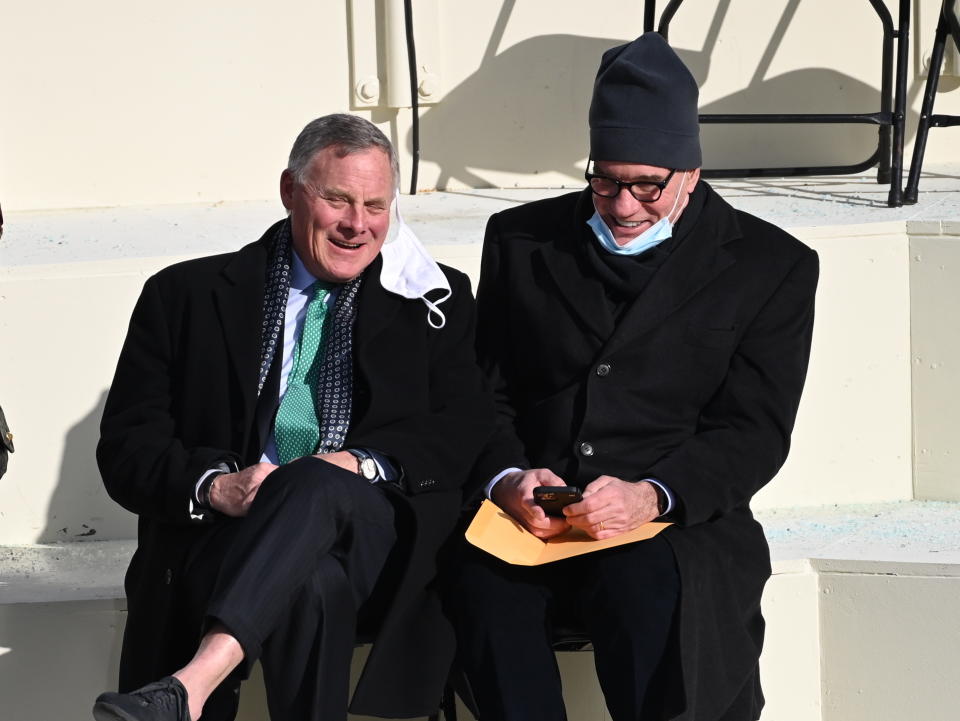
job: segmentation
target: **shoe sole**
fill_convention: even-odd
[[[93,716],[96,721],[138,721],[135,717],[118,708],[111,704],[107,704],[98,702],[93,706]]]

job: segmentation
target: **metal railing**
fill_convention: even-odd
[[[815,113],[786,114],[768,113],[719,114],[700,114],[700,123],[705,124],[870,124],[879,126],[877,146],[870,156],[859,163],[836,165],[748,168],[703,169],[702,175],[707,178],[736,178],[826,175],[859,173],[878,165],[877,183],[889,183],[888,206],[896,207],[902,206],[903,154],[906,108],[906,85],[909,44],[910,0],[899,0],[898,26],[894,26],[892,15],[882,0],[868,0],[881,22],[882,32],[880,109],[876,112],[819,114]],[[656,30],[667,39],[671,22],[684,0],[670,0],[656,23],[656,0],[644,0],[644,30]],[[793,0],[793,9],[800,0]]]
[[[933,109],[948,36],[952,38],[959,51],[960,49],[960,22],[957,15],[957,4],[955,0],[943,0],[939,16],[920,116],[908,180],[902,201],[907,204],[917,203],[919,179],[926,148],[927,135],[931,127],[950,127],[960,125],[960,116],[952,115],[933,115]]]

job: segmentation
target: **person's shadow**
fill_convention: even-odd
[[[107,393],[103,391],[94,407],[67,432],[58,483],[50,498],[47,515],[47,523],[37,541],[41,543],[92,540],[132,539],[136,537],[136,517],[117,505],[106,493],[96,464],[95,451],[99,437],[99,428]]]
[[[535,174],[553,172],[569,178],[571,187],[581,187],[589,143],[587,115],[597,65],[604,51],[641,34],[640,26],[623,38],[598,38],[558,34],[535,36],[498,51],[515,1],[505,0],[479,69],[450,91],[439,103],[422,111],[421,125],[422,159],[441,159],[437,188],[502,186],[501,173]],[[771,37],[756,39],[767,44],[759,64],[742,89],[700,107],[700,113],[870,113],[880,111],[880,23],[867,15],[863,20],[876,26],[876,43],[869,24],[864,31],[866,47],[877,50],[877,87],[833,69],[813,67],[768,77],[770,68],[793,19],[799,0],[790,0]],[[702,124],[704,168],[751,168],[768,166],[851,165],[867,160],[877,147],[878,125],[730,125]],[[710,74],[711,54],[716,46],[730,1],[719,0],[701,50],[676,50],[702,88]],[[682,25],[682,11],[674,21],[674,36]],[[557,185],[555,177],[543,185]],[[910,88],[914,98],[920,86]]]

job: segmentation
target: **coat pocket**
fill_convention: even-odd
[[[686,327],[684,334],[684,342],[698,347],[720,349],[726,349],[732,346],[736,338],[736,327],[707,327],[691,324]]]

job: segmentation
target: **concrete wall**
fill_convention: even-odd
[[[102,600],[98,601],[10,604],[0,603],[0,695],[3,699],[2,718],[24,721],[80,721],[89,719],[94,698],[102,690],[115,688],[123,628],[126,618],[126,600]]]
[[[960,500],[960,453],[957,448],[957,430],[960,425],[960,328],[952,311],[960,305],[960,288],[955,279],[960,266],[960,223],[944,221],[911,224],[910,263],[913,409],[912,413],[915,455],[914,483],[916,498],[936,500]]]
[[[135,518],[118,507],[105,493],[95,463],[94,453],[99,435],[99,421],[133,304],[147,275],[176,259],[167,258],[150,262],[119,261],[81,264],[32,266],[0,270],[0,335],[19,341],[0,344],[0,366],[4,373],[4,409],[15,435],[16,452],[0,487],[0,546],[50,541],[101,540],[135,537]]]
[[[807,561],[792,561],[777,568],[763,593],[763,613],[767,623],[761,662],[761,677],[766,703],[762,718],[777,721],[820,721],[822,700],[820,616],[818,601],[818,577]]]
[[[123,625],[126,619],[124,600],[100,600],[79,602],[0,604],[0,697],[4,698],[3,717],[23,721],[78,721],[89,718],[89,710],[98,692],[115,687]],[[764,717],[778,721],[820,721],[819,644],[816,576],[809,572],[777,574],[768,586],[764,601],[767,618],[774,619],[763,659],[765,688],[770,701]],[[593,665],[592,653],[563,653],[558,655],[569,718],[609,721]],[[262,721],[267,718],[266,702],[259,665],[249,683],[242,685],[239,721]],[[369,650],[361,647],[354,655],[351,674],[355,682]],[[459,719],[473,719],[460,705]],[[351,721],[374,721],[368,717],[351,716]],[[50,679],[56,679],[56,693],[50,693]]]
[[[956,600],[960,587],[957,565],[800,559],[776,563],[762,601],[768,628],[760,667],[767,701],[762,721],[884,721],[911,717],[933,721],[954,721],[960,697],[955,677],[960,658],[960,627],[956,622]],[[92,700],[102,690],[114,687],[126,609],[122,599],[78,602],[40,603],[0,603],[0,695],[4,700],[4,718],[32,721],[88,719]],[[589,653],[566,653],[559,655],[569,718],[609,721]],[[251,681],[242,687],[239,721],[258,721],[266,718],[266,702],[258,668]],[[353,657],[353,676],[356,681],[367,651],[360,648]],[[460,719],[472,719],[461,707]],[[351,721],[374,721],[352,715]]]
[[[274,198],[279,171],[294,136],[308,119],[330,112],[351,110],[369,117],[400,145],[406,186],[410,167],[410,109],[390,106],[390,70],[399,69],[391,87],[405,86],[401,33],[393,22],[401,0],[287,0],[275,5],[249,0],[175,1],[149,5],[112,0],[78,3],[38,0],[4,5],[0,42],[4,113],[0,114],[0,202],[6,210],[149,204]],[[592,79],[602,51],[641,33],[643,3],[632,0],[607,0],[601,13],[584,4],[538,0],[471,3],[418,0],[414,3],[419,58],[430,93],[422,110],[421,188],[544,186],[579,184],[587,154],[586,114]],[[685,4],[674,20],[670,38],[699,81],[703,112],[872,112],[879,109],[881,27],[868,2],[769,0],[761,3],[724,1]],[[853,162],[867,158],[877,133],[875,127],[846,125],[826,127],[710,127],[703,130],[707,166]],[[909,134],[915,128],[924,74],[922,60],[929,50],[940,0],[914,0],[909,77]],[[927,164],[960,160],[960,147],[950,130],[935,130],[930,137]],[[949,76],[943,80],[936,111],[960,113],[959,80]],[[381,91],[369,105],[354,92],[358,83],[378,78]]]
[[[914,718],[929,721],[955,721],[960,703],[960,688],[956,683],[956,671],[960,664],[960,625],[955,614],[960,583],[956,565],[906,564],[894,568],[887,564],[854,564],[839,562],[824,562],[820,564],[820,617],[823,667],[822,721],[866,721]]]
[[[754,508],[835,503],[858,503],[911,498],[910,371],[910,288],[907,256],[908,242],[901,223],[880,223],[793,231],[819,253],[821,266],[810,367],[787,462],[778,476],[755,497]]]

